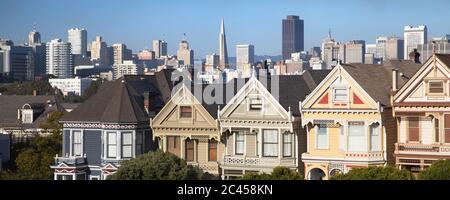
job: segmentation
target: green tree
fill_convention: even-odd
[[[53,134],[61,134],[62,128],[62,124],[59,123],[59,119],[64,115],[64,112],[62,111],[52,111],[46,121],[40,124],[39,127],[45,130],[43,131],[46,132],[49,130],[51,130]]]
[[[204,174],[201,169],[189,165],[183,160],[179,158],[175,155],[170,153],[166,153],[159,150],[147,153],[137,157],[137,158],[126,161],[123,162],[117,172],[113,175],[108,177],[108,179],[113,180],[197,180],[201,179],[210,178],[210,176]]]
[[[419,179],[424,180],[450,180],[450,160],[446,160],[440,160],[435,162],[427,169],[419,174]]]
[[[359,168],[353,169],[348,172],[349,173],[343,174],[339,174],[332,177],[331,176],[331,180],[413,180],[415,179],[414,175],[410,172],[406,170],[400,170],[394,167],[388,166],[386,167],[377,167]]]
[[[247,173],[243,175],[242,180],[304,180],[303,176],[299,173],[290,169],[285,167],[280,166],[275,168],[274,168],[271,174],[264,173],[260,174],[256,173]]]

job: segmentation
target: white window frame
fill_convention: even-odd
[[[234,137],[234,145],[235,149],[234,154],[237,155],[244,155],[245,153],[245,131],[243,130],[236,130],[238,131],[233,131],[235,132]],[[242,147],[243,148],[241,153],[240,151],[238,154],[238,144],[237,146],[238,140],[238,136],[241,135],[242,135],[242,141],[239,141],[243,143]]]
[[[325,140],[326,144],[325,147],[319,147],[319,128],[320,124],[317,124],[315,127],[315,134],[316,132],[315,137],[316,138],[315,145],[316,149],[325,150],[329,149],[329,129],[328,127],[324,127],[326,134],[325,132],[326,138],[326,142]],[[325,124],[324,126],[326,126]]]
[[[367,152],[368,149],[367,144],[367,135],[366,122],[362,121],[350,121],[346,124],[348,125],[347,129],[348,135],[348,142],[349,140],[347,147],[347,151],[352,152]],[[362,134],[363,139],[362,144],[364,144],[365,149],[354,149],[353,146],[351,146],[350,138],[352,137],[351,134],[350,128],[354,126],[359,126],[363,128],[363,136]],[[361,122],[364,124],[362,125],[350,125],[350,123],[356,123]],[[360,134],[359,136],[361,137]]]
[[[263,129],[262,132],[262,147],[263,145],[262,152],[262,156],[265,157],[278,157],[280,155],[279,148],[280,143],[279,138],[279,134],[280,134],[278,130],[274,129]],[[276,144],[275,142],[276,148],[275,147],[276,153],[276,155],[267,155],[266,153],[266,149],[265,147],[266,143],[265,138],[265,134],[263,134],[267,131],[271,131],[275,132],[276,138]],[[269,144],[274,145],[274,143],[272,142]]]
[[[289,133],[283,133],[282,137],[283,147],[283,157],[292,157],[292,150],[293,138],[293,134]],[[289,150],[289,154],[286,154],[286,144],[289,144],[289,146],[287,146]],[[289,142],[286,142],[286,138],[290,139],[289,140]]]
[[[374,123],[370,125],[370,150],[373,151],[381,151],[381,125],[378,123]],[[376,147],[378,148],[374,148],[374,144],[373,142],[375,137],[377,141]],[[374,133],[374,129],[376,127],[375,131]],[[376,135],[374,134],[375,132],[376,134]]]
[[[84,130],[82,129],[71,129],[70,132],[69,137],[70,146],[69,144],[70,151],[69,155],[72,156],[83,156],[84,154],[84,148],[83,150],[84,142]],[[81,132],[81,136],[80,141],[81,139],[80,151],[80,155],[75,155],[74,152],[74,136],[73,132],[75,131],[77,131]]]
[[[106,153],[105,157],[111,159],[117,159],[118,146],[117,144],[118,138],[117,140],[118,135],[118,131],[106,131]],[[110,156],[110,145],[113,146],[115,145],[115,154],[114,156]],[[115,136],[115,139],[111,141],[115,141],[115,144],[110,144],[110,139],[109,135],[112,134],[116,135]]]
[[[134,139],[133,134],[134,136],[134,131],[124,131],[120,133],[121,137],[120,144],[120,152],[121,158],[127,158],[125,159],[134,158],[134,154],[133,147],[134,142],[133,141]],[[124,136],[125,134],[129,134],[131,138],[130,139],[130,143],[128,144],[124,144]],[[125,157],[124,154],[124,148],[125,146],[129,146],[130,148],[129,156]]]
[[[435,95],[443,95],[445,92],[445,88],[446,90],[445,86],[445,84],[446,86],[445,81],[441,80],[429,80],[427,86],[428,86],[427,89],[428,94]],[[431,92],[431,83],[441,83],[442,85],[442,92],[438,93]]]
[[[348,102],[349,100],[349,88],[347,87],[333,87],[332,90],[333,93],[332,97],[332,101],[335,102]],[[336,99],[336,90],[345,90],[346,94],[346,98],[342,100],[340,100]]]

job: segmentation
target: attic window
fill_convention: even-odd
[[[344,102],[348,101],[348,92],[346,88],[335,88],[333,93],[333,101],[336,102]]]
[[[250,98],[249,110],[254,111],[260,111],[262,108],[262,102],[261,98],[256,97],[254,98]]]
[[[180,109],[180,117],[183,118],[191,118],[192,116],[192,107],[188,106],[181,106]]]
[[[440,94],[444,93],[444,87],[443,87],[444,85],[442,81],[432,81],[434,82],[429,82],[429,93],[434,94]]]

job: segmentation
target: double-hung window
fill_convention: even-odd
[[[420,125],[420,121],[419,117],[409,117],[408,120],[408,141],[415,142],[419,142],[420,140],[420,128],[419,123]]]
[[[316,137],[317,135],[316,142],[316,148],[319,149],[328,149],[328,129],[326,125],[324,124],[321,124],[317,125],[317,132]]]
[[[235,154],[238,155],[243,155],[244,153],[244,144],[245,138],[244,131],[236,131],[235,134]]]
[[[286,157],[291,157],[292,155],[292,137],[293,135],[288,133],[284,133],[286,134],[283,134],[283,156]]]
[[[81,156],[82,152],[82,132],[79,130],[75,130],[72,132],[73,140],[73,144],[72,148],[73,150],[72,152],[73,156]]]
[[[136,154],[143,154],[143,135],[144,131],[137,131],[136,134]]]
[[[217,161],[217,150],[218,144],[216,140],[212,139],[208,141],[210,142],[208,144],[209,154],[209,159],[207,160],[212,161]]]
[[[266,157],[277,157],[278,155],[278,131],[276,130],[263,130],[263,156]]]
[[[445,143],[450,143],[450,114],[445,114],[444,117],[444,129],[445,139]]]
[[[349,122],[348,131],[348,150],[352,152],[356,152],[367,151],[367,143],[365,135],[365,131],[364,122]]]
[[[347,102],[348,100],[348,92],[347,88],[334,88],[333,99],[334,102]]]
[[[132,147],[133,141],[132,143],[133,136],[132,132],[123,132],[122,135],[122,145],[121,143],[122,156],[120,157],[125,158],[132,158]]]
[[[117,143],[116,132],[107,132],[107,157],[110,158],[116,158],[117,156]]]
[[[370,128],[370,133],[371,139],[370,137],[371,143],[371,151],[379,151],[380,149],[380,129],[378,124],[372,124]]]

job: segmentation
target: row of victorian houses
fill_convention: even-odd
[[[107,82],[99,89],[98,93],[72,111],[63,116],[63,155],[57,155],[53,166],[55,180],[101,180],[116,172],[122,161],[134,158],[141,154],[158,149],[174,154],[209,173],[219,175],[224,179],[240,176],[248,172],[271,172],[276,166],[284,166],[305,174],[306,179],[327,179],[336,173],[345,173],[352,169],[361,167],[393,165],[416,172],[424,169],[436,160],[450,157],[450,55],[435,54],[422,65],[409,61],[392,60],[382,65],[340,64],[331,70],[307,71],[301,75],[285,76],[253,76],[247,79],[235,79],[225,84],[192,84],[186,76],[173,75],[178,71],[164,70],[153,75],[127,76],[113,82]]]

